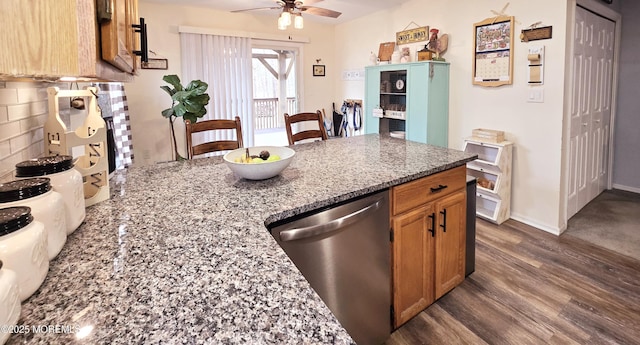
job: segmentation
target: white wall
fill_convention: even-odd
[[[631,191],[640,192],[640,154],[638,149],[640,145],[640,99],[637,94],[640,87],[640,43],[640,39],[638,35],[640,31],[640,2],[636,0],[625,0],[622,4],[622,38],[620,62],[620,74],[618,92],[618,105],[615,123],[615,128],[613,181],[614,187]]]
[[[150,164],[171,159],[170,134],[168,120],[162,117],[161,111],[171,105],[170,97],[159,87],[167,84],[162,81],[163,76],[169,74],[181,75],[180,44],[178,26],[189,26],[260,33],[276,34],[286,38],[288,35],[309,37],[309,42],[303,45],[303,70],[304,110],[313,110],[329,107],[334,84],[331,76],[323,77],[312,77],[312,65],[316,63],[316,59],[321,59],[321,64],[325,64],[329,76],[336,70],[333,51],[335,38],[333,26],[305,21],[305,28],[301,30],[292,29],[285,31],[277,30],[275,15],[257,15],[250,13],[232,13],[213,10],[201,7],[195,7],[164,5],[139,1],[139,15],[145,18],[149,30],[148,39],[149,49],[168,59],[169,70],[140,70],[134,82],[125,85],[129,106],[134,150],[136,158],[134,164]],[[178,119],[176,129],[179,151],[184,154],[184,126]],[[209,83],[209,91],[217,86],[209,81],[203,80]],[[183,84],[190,82],[183,80]]]
[[[342,59],[336,59],[339,69],[347,70],[363,68],[367,64],[371,51],[377,52],[380,42],[395,41],[395,33],[401,31],[413,21],[422,26],[429,26],[449,35],[449,49],[443,56],[451,65],[450,83],[449,146],[458,149],[462,148],[463,138],[470,135],[472,129],[481,127],[505,131],[507,139],[514,142],[512,217],[553,233],[559,233],[564,226],[560,213],[561,155],[565,61],[567,2],[554,0],[526,1],[511,1],[506,13],[514,16],[519,23],[515,25],[513,85],[494,88],[475,86],[471,83],[472,66],[473,24],[493,15],[490,10],[500,11],[505,3],[488,0],[456,0],[456,7],[446,0],[434,0],[428,1],[412,0],[393,10],[383,11],[337,26],[335,36],[345,38],[335,42],[336,52]],[[526,82],[527,47],[535,44],[544,44],[546,51],[544,93],[544,103],[526,103],[529,87]],[[545,26],[553,26],[553,38],[522,44],[518,38],[520,30],[539,20]],[[344,81],[336,77],[337,98],[364,98],[364,81]],[[412,59],[416,49],[423,47],[419,44],[412,46]]]

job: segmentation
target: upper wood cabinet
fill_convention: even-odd
[[[3,33],[0,37],[0,79],[32,78],[47,80],[55,80],[61,77],[89,78],[94,80],[125,81],[133,80],[132,70],[125,71],[101,59],[99,29],[96,12],[96,2],[87,0],[33,0],[29,1],[19,0],[1,0],[0,5],[0,21],[3,25]],[[137,8],[136,0],[128,0]]]
[[[137,1],[131,0],[97,0],[98,6],[105,6],[111,14],[111,20],[100,23],[102,59],[124,71],[130,73],[134,73],[136,66],[136,60],[134,52],[136,44],[134,24],[138,21]]]

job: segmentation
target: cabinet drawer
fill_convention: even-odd
[[[466,181],[466,166],[462,166],[432,175],[410,182],[392,188],[392,211],[393,215],[399,214],[418,206],[449,194],[457,190],[465,187]]]

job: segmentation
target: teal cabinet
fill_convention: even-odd
[[[365,98],[364,102],[365,118],[365,133],[375,133],[386,134],[397,131],[404,131],[407,140],[420,142],[444,147],[448,147],[449,62],[420,61],[412,63],[379,65],[365,67]],[[379,118],[374,116],[374,109],[383,108],[385,117]]]

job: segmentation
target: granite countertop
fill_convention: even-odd
[[[132,168],[117,172],[110,182],[111,198],[88,208],[85,222],[71,235],[58,257],[52,261],[46,281],[32,297],[23,303],[19,326],[48,326],[48,333],[13,334],[8,344],[86,343],[90,344],[173,343],[206,344],[212,343],[293,344],[349,344],[353,341],[271,236],[264,226],[278,220],[465,164],[476,156],[461,152],[378,135],[366,135],[293,146],[296,154],[291,164],[280,176],[264,181],[250,181],[237,178],[218,157]],[[89,330],[88,335],[81,339],[77,336]]]

